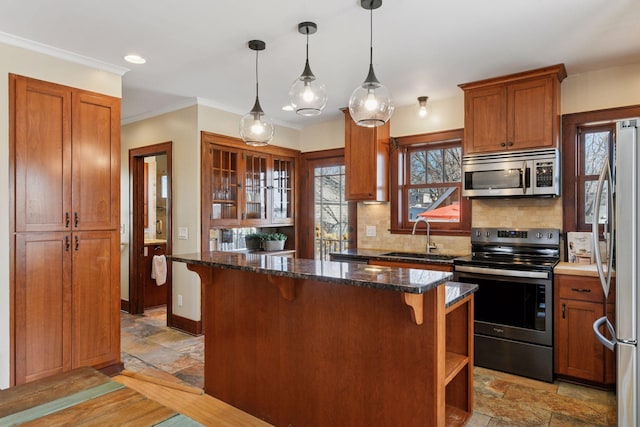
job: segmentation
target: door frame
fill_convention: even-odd
[[[129,237],[130,244],[129,257],[129,298],[128,311],[132,314],[140,314],[144,312],[143,287],[142,272],[137,262],[144,249],[144,158],[159,155],[167,155],[167,220],[166,228],[167,232],[166,255],[172,255],[172,206],[173,202],[172,193],[172,140],[167,142],[136,148],[129,150],[129,195],[130,211],[129,218],[130,222]],[[168,280],[166,288],[167,294],[167,325],[171,327],[173,323],[172,304],[172,280]],[[172,277],[172,264],[167,262],[167,276]]]

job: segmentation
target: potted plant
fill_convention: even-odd
[[[246,247],[249,250],[257,250],[261,249],[263,240],[264,238],[264,233],[250,233],[245,235],[245,239]]]
[[[277,232],[270,233],[266,233],[263,238],[263,247],[265,251],[283,250],[285,242],[287,238],[285,234]]]

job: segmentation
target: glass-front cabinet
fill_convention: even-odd
[[[240,218],[239,200],[242,186],[238,178],[239,152],[235,150],[210,144],[208,152],[210,160],[210,167],[207,172],[207,183],[208,191],[211,202],[209,207],[210,211],[209,219],[216,222],[221,225],[231,224],[235,224]]]
[[[273,156],[273,165],[271,177],[272,207],[272,223],[279,223],[292,224],[294,220],[293,189],[294,191],[294,159],[288,158]]]
[[[262,223],[268,219],[268,184],[268,173],[267,166],[268,156],[263,154],[247,152],[243,154],[245,161],[245,169],[244,173],[245,177],[244,199],[245,207],[242,219],[251,223],[255,222]]]
[[[294,196],[295,182],[294,181],[297,151],[279,147],[265,147],[259,151],[255,149],[247,150],[245,144],[234,138],[203,132],[201,154],[202,216],[203,235],[211,228],[248,227],[294,226],[295,200]]]

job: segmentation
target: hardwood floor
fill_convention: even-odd
[[[529,426],[616,426],[616,401],[614,393],[594,389],[559,381],[546,383],[483,368],[476,367],[474,375],[475,404],[473,417],[465,424],[470,427]],[[194,337],[165,327],[165,309],[147,310],[143,316],[133,316],[122,312],[122,356],[127,370],[179,384],[195,387],[196,393],[202,388],[203,380],[203,337]],[[128,377],[119,376],[114,379],[149,397],[206,425],[219,426],[265,426],[269,425],[210,396],[165,387]]]

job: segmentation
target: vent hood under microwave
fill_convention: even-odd
[[[463,196],[471,198],[490,197],[555,197],[560,195],[560,155],[558,149],[539,149],[485,154],[474,154],[463,156],[462,163],[462,172]]]

